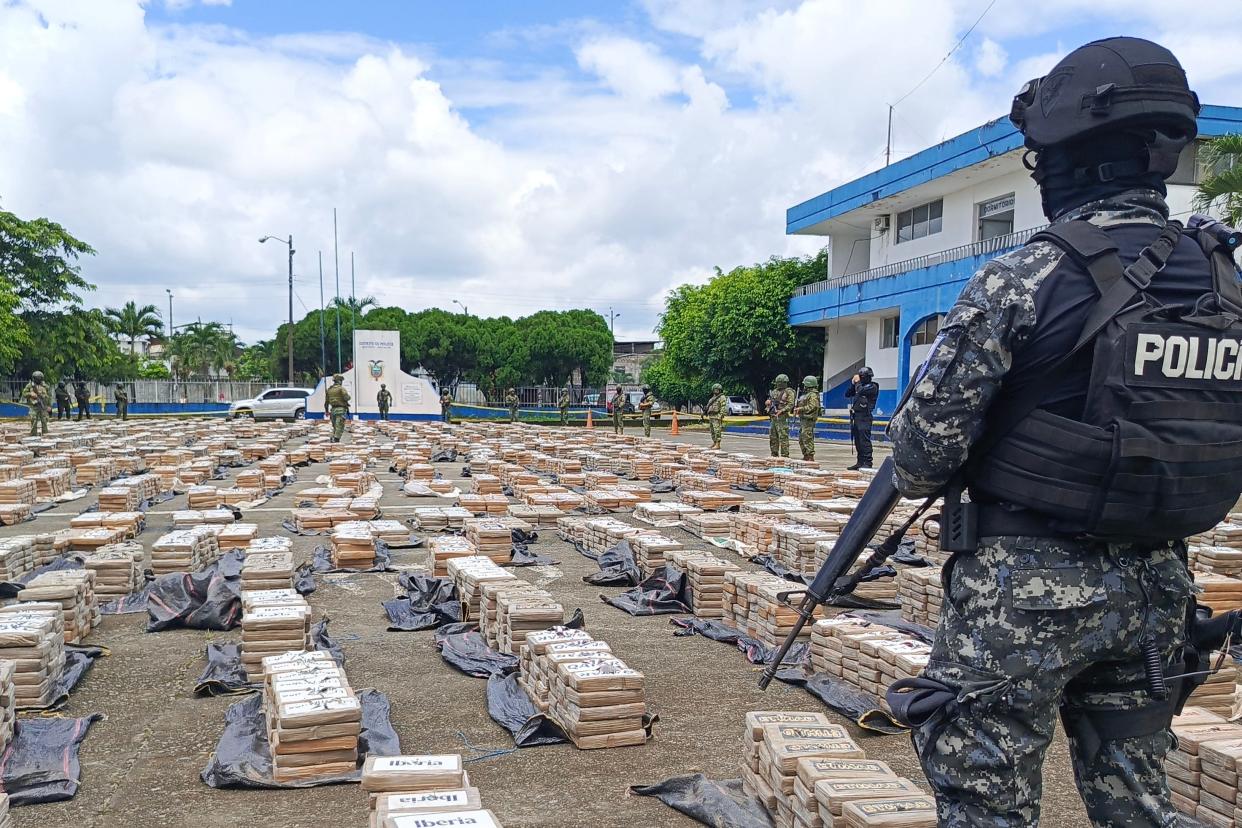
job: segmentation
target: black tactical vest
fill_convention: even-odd
[[[1159,542],[1186,538],[1215,526],[1234,507],[1242,490],[1242,294],[1232,256],[1206,232],[1185,231],[1174,221],[1126,268],[1109,233],[1081,219],[1052,227],[1031,239],[1052,242],[1067,253],[1061,266],[1087,269],[1099,293],[1073,349],[1018,393],[999,396],[965,475],[974,498],[1014,505],[1040,514],[1057,533],[1139,542]],[[1210,288],[1195,301],[1174,306],[1158,302],[1150,288],[1184,233],[1197,243],[1203,272],[1211,271]],[[1089,354],[1090,375],[1080,418],[1067,417],[1041,406],[1041,397]]]

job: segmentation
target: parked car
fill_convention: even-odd
[[[286,387],[267,389],[254,398],[236,401],[230,404],[229,418],[247,416],[257,419],[305,419],[307,399],[312,393],[314,389]]]
[[[582,401],[585,406],[597,406],[600,401],[600,395],[597,393],[584,394]]]
[[[749,399],[743,396],[730,396],[727,400],[727,414],[731,416],[737,416],[752,415],[756,412]]]

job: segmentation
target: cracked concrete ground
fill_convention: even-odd
[[[541,581],[570,608],[583,608],[589,630],[647,676],[648,703],[660,717],[653,739],[643,747],[586,751],[563,745],[524,749],[469,763],[468,770],[484,801],[509,828],[620,828],[624,826],[687,826],[697,824],[652,799],[630,796],[627,787],[699,770],[714,778],[736,777],[745,711],[757,709],[823,710],[822,704],[803,691],[775,683],[766,694],[756,688],[757,671],[734,649],[700,637],[673,638],[668,616],[634,618],[601,603],[598,596],[620,589],[591,587],[580,580],[597,567],[545,530],[536,549],[559,560],[560,567],[517,570],[524,579]],[[236,698],[198,699],[191,694],[207,642],[240,639],[240,634],[187,631],[144,633],[145,615],[107,616],[88,643],[107,645],[112,654],[100,660],[70,698],[65,715],[105,714],[82,744],[82,786],[73,801],[13,809],[15,827],[164,828],[168,826],[285,828],[365,826],[368,797],[354,784],[294,790],[212,790],[198,779],[222,728],[224,711]],[[392,701],[392,720],[406,752],[461,752],[465,757],[513,747],[508,734],[487,717],[483,681],[459,674],[440,660],[429,633],[388,633],[380,602],[395,595],[395,574],[328,575],[309,599],[317,614],[331,617],[330,631],[342,644],[352,685],[381,689]],[[1068,826],[1086,825],[1062,739],[1057,739],[1045,768],[1044,824]],[[299,480],[244,519],[259,523],[262,534],[277,534],[296,493],[327,469],[316,465],[299,471]],[[921,781],[914,754],[906,737],[858,736],[868,754]],[[37,522],[0,530],[0,536],[61,528],[92,500],[87,499],[38,516]],[[377,471],[386,488],[382,503],[387,516],[404,516],[417,501],[401,496],[397,477]],[[148,545],[170,525],[169,513],[185,504],[182,496],[153,510],[141,540]],[[845,445],[820,443],[820,459],[829,467],[843,467],[853,460]],[[767,439],[727,436],[725,449],[766,454]],[[399,566],[422,562],[420,551],[399,551],[394,558]],[[309,556],[318,539],[295,538],[298,557]],[[440,464],[442,475],[458,478],[461,464]],[[676,439],[705,445],[704,434],[688,432]],[[676,529],[668,531],[701,547],[700,540]]]

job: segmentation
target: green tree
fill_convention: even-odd
[[[274,380],[271,363],[272,350],[272,341],[261,341],[253,345],[242,349],[237,361],[235,377],[242,380],[263,381],[270,381]]]
[[[518,328],[510,318],[502,316],[488,319],[474,319],[473,324],[477,331],[478,341],[478,361],[467,376],[481,388],[489,400],[496,400],[502,397],[504,389],[521,384],[526,377],[524,370],[526,366],[525,351]]]
[[[79,257],[96,253],[89,245],[73,237],[60,225],[45,218],[22,220],[12,213],[0,210],[0,274],[11,286],[19,299],[23,310],[45,310],[55,306],[81,304],[81,294],[95,288],[80,275]]]
[[[606,321],[599,314],[589,310],[570,310],[566,311],[541,311],[516,321],[524,343],[526,362],[525,373],[535,382],[558,385],[568,380],[575,369],[581,373],[584,384],[592,385],[605,381],[611,370],[614,342]]]
[[[681,410],[688,410],[694,405],[701,405],[710,397],[712,381],[705,377],[700,373],[686,373],[675,369],[663,353],[658,353],[644,362],[639,381],[650,386],[658,399]]]
[[[135,377],[136,379],[163,380],[170,379],[172,375],[167,365],[162,362],[148,360],[141,362],[138,366]]]
[[[772,258],[761,264],[720,272],[705,285],[684,285],[674,290],[668,299],[657,329],[664,343],[664,356],[669,368],[695,383],[700,379],[722,383],[728,392],[743,390],[763,401],[772,377],[781,371],[790,375],[817,374],[822,363],[823,339],[819,332],[792,328],[787,321],[788,303],[795,287],[821,279],[826,269],[826,250],[814,256],[795,258]]]
[[[360,317],[366,312],[367,308],[376,307],[378,306],[376,299],[370,296],[364,297],[335,297],[327,308],[334,311],[337,306],[341,309],[342,317],[352,312],[355,317]]]
[[[1242,223],[1242,134],[1235,133],[1216,137],[1204,143],[1200,150],[1200,162],[1205,174],[1198,185],[1194,203],[1196,209],[1207,211],[1219,206],[1223,220],[1234,227]]]
[[[26,324],[39,335],[32,338],[19,363],[19,371],[25,375],[41,369],[51,380],[74,377],[105,382],[131,378],[137,371],[136,362],[122,352],[113,338],[104,313],[96,309],[69,308],[63,311],[33,311],[25,314]]]
[[[111,333],[129,338],[129,353],[136,353],[136,341],[142,338],[153,339],[161,339],[164,330],[159,311],[155,306],[149,304],[139,307],[131,299],[121,308],[106,308],[105,313]]]
[[[234,334],[219,322],[198,322],[187,325],[175,334],[169,344],[169,350],[174,366],[174,373],[183,379],[197,377],[206,380],[220,376],[224,369],[235,360],[239,351],[239,345]]]

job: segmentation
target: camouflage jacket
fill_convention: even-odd
[[[709,399],[704,408],[704,412],[705,416],[711,419],[723,419],[725,412],[725,403],[726,397],[722,394],[715,394]]]
[[[800,420],[808,421],[818,419],[822,413],[822,408],[819,391],[806,391],[797,400],[794,411],[798,416]]]
[[[571,402],[569,394],[563,392],[559,398],[558,405],[559,409],[566,409],[570,407]]]
[[[943,487],[966,462],[971,448],[984,431],[988,412],[1012,364],[1013,355],[1035,328],[1035,294],[1042,281],[1057,267],[1065,253],[1050,242],[1038,241],[986,263],[966,284],[948,313],[927,358],[907,388],[905,397],[887,429],[893,448],[896,484],[906,497],[926,496]],[[1137,222],[1164,226],[1169,211],[1161,195],[1143,189],[1081,206],[1057,218],[1058,223],[1084,218],[1101,227]]]
[[[785,388],[783,389],[772,389],[768,401],[768,412],[773,417],[787,417],[791,412],[796,401],[796,396],[792,388]]]
[[[326,392],[325,401],[326,406],[330,409],[339,407],[348,409],[350,404],[351,398],[349,394],[342,385],[333,385],[328,388]]]
[[[114,389],[114,398],[116,402],[128,402],[128,393],[123,389]]]
[[[449,408],[453,403],[453,397],[447,394],[442,394],[440,398],[440,404],[442,408]]]
[[[628,401],[626,396],[622,393],[618,393],[611,398],[610,403],[615,413],[623,412],[625,406]]]
[[[48,387],[46,383],[38,385],[30,381],[21,393],[21,400],[31,408],[42,411],[47,411],[50,407],[51,400]]]
[[[377,403],[379,407],[387,407],[391,404],[392,396],[391,392],[387,389],[383,389],[377,393]]]
[[[639,409],[645,411],[649,410],[654,407],[655,399],[654,395],[649,393],[644,395],[638,406]]]
[[[76,398],[80,400],[88,400],[90,395],[88,387],[84,382],[82,382],[75,384],[74,391]]]
[[[504,403],[509,407],[516,407],[519,401],[517,396],[514,394],[507,394],[504,398]]]

